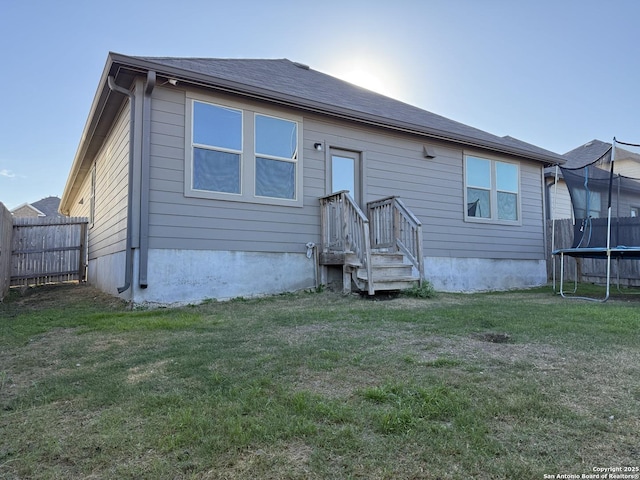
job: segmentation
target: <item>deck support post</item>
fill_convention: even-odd
[[[351,292],[351,267],[347,264],[343,265],[343,294],[350,294]]]

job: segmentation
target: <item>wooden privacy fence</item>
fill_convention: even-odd
[[[86,279],[86,240],[88,219],[79,217],[64,217],[60,218],[14,218],[11,245],[11,269],[10,286],[35,285],[73,281],[82,281]]]
[[[2,301],[9,291],[11,271],[11,242],[13,227],[13,217],[7,208],[0,202],[0,301]]]
[[[577,273],[579,282],[599,284],[606,284],[606,259],[574,258],[565,256],[564,263],[564,277],[566,281],[575,281]],[[555,220],[555,248],[552,244],[552,228],[553,222],[548,221],[547,228],[547,243],[549,247],[549,254],[547,258],[547,269],[549,281],[553,278],[553,269],[555,263],[556,281],[560,279],[560,257],[556,255],[555,260],[551,253],[552,249],[569,248],[573,245],[574,227],[572,219]],[[619,261],[612,260],[612,282],[616,284],[618,275],[622,286],[640,286],[640,260],[630,259],[624,259]],[[640,217],[624,219],[626,223],[632,222],[640,235]]]

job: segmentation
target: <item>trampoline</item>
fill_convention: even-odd
[[[630,153],[619,146],[640,147],[640,145],[618,141],[614,138],[610,149],[590,164],[575,168],[556,167],[556,190],[560,171],[569,192],[573,211],[573,242],[570,248],[555,248],[555,215],[553,221],[552,247],[554,291],[556,291],[556,275],[555,258],[560,257],[560,269],[559,294],[563,297],[605,302],[609,299],[611,283],[611,263],[627,259],[640,259],[640,179],[616,173],[616,159]],[[603,299],[576,295],[578,285],[577,264],[574,288],[572,292],[566,292],[564,288],[565,266],[565,256],[575,258],[588,258],[606,261],[606,293]],[[619,267],[617,269],[618,290],[620,286]]]

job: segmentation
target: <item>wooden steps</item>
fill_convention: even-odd
[[[345,189],[320,198],[322,243],[318,258],[321,280],[325,285],[330,272],[335,275],[337,267],[341,267],[343,292],[351,292],[354,286],[361,291],[373,295],[378,291],[395,291],[409,288],[425,278],[424,268],[422,223],[397,196],[391,196],[368,202],[362,209]]]
[[[371,266],[373,285],[376,292],[383,291],[396,291],[409,288],[419,281],[418,277],[412,275],[413,266],[405,262],[404,256],[400,253],[385,253],[379,252],[371,254]],[[351,268],[351,278],[358,289],[364,292],[368,292],[369,282],[366,269],[357,262],[347,262]]]

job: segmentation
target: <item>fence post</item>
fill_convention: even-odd
[[[12,251],[11,247],[12,243],[13,223],[13,217],[7,208],[0,201],[0,301],[2,301],[9,292],[11,272],[11,265]]]

